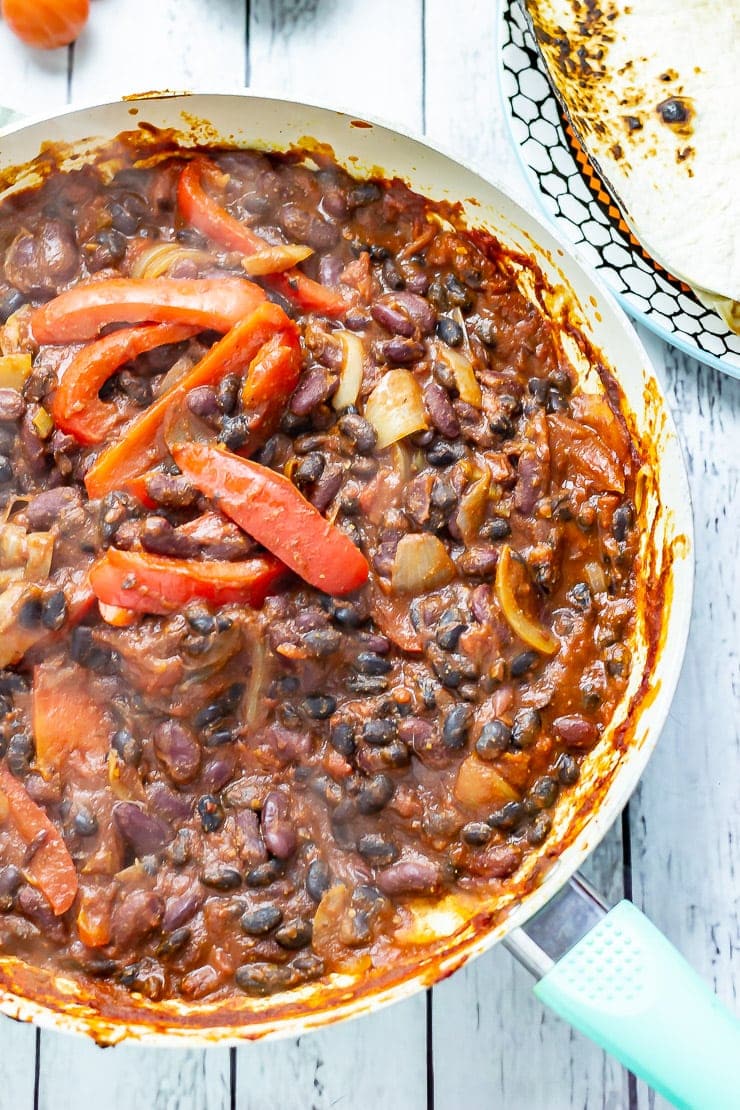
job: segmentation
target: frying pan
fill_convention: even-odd
[[[535,292],[552,315],[567,301],[569,316],[621,384],[634,434],[642,443],[646,457],[639,510],[642,534],[637,627],[632,641],[633,669],[630,684],[601,743],[585,760],[580,780],[558,808],[549,840],[528,858],[505,893],[471,904],[451,897],[434,906],[413,906],[413,929],[405,935],[408,956],[392,966],[357,975],[333,974],[327,981],[268,999],[186,1003],[175,1000],[155,1003],[107,983],[86,984],[0,954],[0,1012],[59,1030],[83,1032],[106,1044],[130,1038],[157,1044],[213,1044],[299,1033],[400,1000],[438,980],[502,940],[538,977],[537,994],[681,1106],[729,1108],[736,1105],[740,1081],[740,1027],[670,945],[630,903],[623,902],[607,913],[591,890],[573,875],[620,814],[657,742],[679,675],[689,624],[693,580],[692,526],[688,487],[675,429],[645,351],[616,302],[575,253],[502,191],[438,150],[391,128],[333,110],[261,96],[161,93],[78,109],[7,128],[0,136],[0,169],[27,167],[6,177],[10,188],[34,182],[39,176],[38,152],[48,143],[61,168],[75,168],[122,131],[139,130],[144,141],[151,128],[171,129],[182,143],[228,143],[282,150],[294,145],[327,144],[350,173],[379,172],[405,179],[416,190],[435,199],[459,201],[469,224],[488,227],[506,246],[534,257],[546,278],[550,292]],[[579,364],[586,388],[595,388],[594,372]]]

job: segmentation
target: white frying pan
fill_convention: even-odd
[[[0,954],[0,1012],[52,1028],[84,1032],[108,1044],[129,1037],[152,1043],[221,1043],[275,1035],[292,1035],[399,1000],[441,978],[501,940],[539,976],[537,995],[681,1106],[728,1109],[740,1103],[740,1028],[666,941],[631,904],[623,902],[608,913],[580,880],[568,881],[620,813],[631,794],[661,732],[679,674],[689,624],[693,576],[691,515],[687,482],[673,423],[643,347],[612,297],[575,254],[503,192],[439,151],[396,131],[331,110],[250,95],[161,95],[67,111],[54,117],[13,126],[0,135],[0,171],[32,161],[44,143],[67,144],[61,153],[63,166],[79,165],[94,147],[143,124],[175,129],[185,142],[227,142],[281,149],[313,139],[328,144],[351,173],[378,171],[406,179],[413,188],[434,198],[461,201],[470,224],[486,226],[509,246],[533,255],[549,280],[564,290],[576,321],[618,377],[648,457],[641,515],[643,537],[638,626],[632,646],[634,664],[631,685],[604,739],[585,762],[580,781],[558,809],[550,838],[524,865],[508,893],[470,909],[448,900],[440,907],[416,907],[417,935],[427,946],[390,969],[378,969],[359,978],[335,974],[325,983],[264,1000],[235,999],[220,1003],[151,1002],[109,985],[87,986]],[[649,645],[647,614],[659,615],[660,633],[654,651]],[[612,742],[618,725],[626,726],[624,751]]]

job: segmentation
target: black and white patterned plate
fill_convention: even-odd
[[[631,235],[615,205],[579,145],[547,77],[546,68],[519,0],[500,0],[501,19],[499,59],[501,88],[514,143],[527,177],[543,210],[568,240],[577,245],[581,253],[614,292],[628,313],[668,342],[697,359],[735,377],[740,377],[740,336],[729,330],[721,318],[702,304],[690,289],[655,263]]]

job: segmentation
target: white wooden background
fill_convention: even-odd
[[[337,1106],[349,1110],[381,1106],[386,1110],[598,1110],[645,1110],[662,1102],[533,1000],[528,976],[501,950],[490,953],[435,990],[369,1018],[288,1042],[203,1051],[120,1048],[101,1051],[89,1043],[0,1021],[0,1110],[150,1110],[305,1110]],[[532,205],[510,149],[496,83],[496,0],[219,0],[93,0],[90,24],[75,47],[45,55],[23,49],[0,25],[0,102],[27,112],[52,111],[72,99],[90,100],[150,88],[231,89],[242,85],[349,107],[421,130],[511,189],[524,204]],[[681,684],[659,748],[622,820],[590,860],[589,877],[608,899],[631,895],[730,1003],[739,1009],[737,952],[740,947],[740,738],[738,734],[738,487],[740,428],[740,384],[676,353],[645,334],[682,435],[691,482],[697,532],[697,584],[692,632]]]

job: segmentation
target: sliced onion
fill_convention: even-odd
[[[461,400],[479,409],[482,405],[482,393],[474,372],[473,366],[468,356],[458,350],[436,342],[433,349],[435,357],[449,367],[454,377],[458,392]]]
[[[121,607],[112,605],[108,605],[99,601],[98,605],[101,617],[108,624],[114,627],[128,627],[134,624],[140,618],[137,612]]]
[[[32,357],[30,353],[17,353],[0,356],[0,388],[9,388],[20,392],[32,369]]]
[[[5,524],[0,527],[0,567],[4,569],[22,567],[28,561],[28,537],[25,529],[18,525],[12,524]]]
[[[46,634],[46,630],[41,626],[28,629],[21,626],[18,620],[19,612],[25,600],[31,596],[26,582],[9,585],[0,595],[0,669],[19,662],[29,648]]]
[[[498,808],[507,803],[519,800],[520,795],[504,777],[489,763],[484,763],[473,753],[466,757],[460,766],[454,790],[455,797],[464,805],[474,809],[485,807]]]
[[[590,587],[591,591],[595,594],[606,592],[608,588],[608,584],[605,573],[601,565],[593,561],[585,564],[584,571]]]
[[[339,338],[342,348],[342,361],[340,371],[339,386],[332,399],[333,408],[338,411],[356,403],[362,385],[364,370],[364,357],[365,351],[363,342],[357,335],[349,331],[343,330],[334,334]]]
[[[268,709],[265,693],[270,673],[270,663],[264,642],[259,637],[254,637],[251,646],[251,673],[241,703],[240,718],[246,730],[251,731],[265,723]]]
[[[471,485],[462,498],[455,519],[461,537],[466,545],[472,545],[478,538],[478,534],[485,517],[488,504],[491,484],[490,479],[490,474],[486,474]]]
[[[198,265],[214,265],[214,259],[212,255],[204,251],[185,247],[177,243],[170,242],[158,243],[145,247],[139,252],[130,269],[130,275],[135,278],[159,278],[168,272],[176,262],[186,260],[191,261]]]
[[[410,372],[402,369],[393,369],[385,374],[368,398],[365,405],[365,416],[376,430],[378,437],[377,447],[381,450],[406,437],[427,428],[427,418],[420,386]]]
[[[391,570],[391,585],[394,593],[411,593],[416,594],[429,591],[447,584],[455,575],[455,566],[442,542],[434,535],[426,533],[403,536],[398,545]]]
[[[45,579],[49,577],[54,548],[54,537],[52,533],[32,533],[27,536],[28,554],[25,573],[26,580]]]
[[[308,258],[313,252],[312,248],[301,244],[278,244],[256,252],[249,256],[244,256],[241,261],[242,268],[248,276],[262,276],[282,272],[291,268]]]
[[[505,617],[515,634],[529,646],[546,655],[554,655],[559,648],[559,642],[555,635],[527,612],[525,608],[530,608],[532,603],[533,586],[524,567],[514,556],[510,545],[505,545],[502,550],[497,567],[495,586],[496,596]]]

